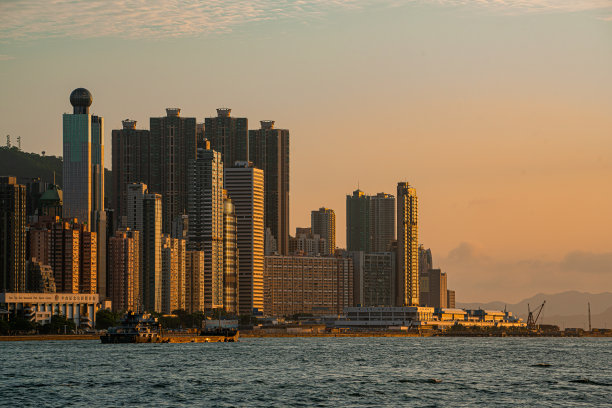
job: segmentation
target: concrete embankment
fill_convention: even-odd
[[[417,333],[395,332],[359,332],[337,333],[292,333],[272,332],[268,332],[256,330],[256,331],[245,330],[240,332],[240,337],[247,338],[281,337],[293,338],[298,337],[424,337],[431,336],[430,332],[421,334]]]
[[[100,335],[90,335],[84,334],[82,335],[28,335],[6,336],[0,336],[0,341],[41,341],[76,340],[100,340]]]

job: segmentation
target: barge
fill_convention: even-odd
[[[106,334],[101,336],[100,339],[103,344],[132,343],[195,343],[218,342],[234,342],[238,341],[239,334],[237,330],[227,329],[202,330],[198,329],[192,329],[177,331],[163,330],[157,318],[154,317],[147,313],[140,313],[128,312],[122,318],[119,326],[109,328]]]

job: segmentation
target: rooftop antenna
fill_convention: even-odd
[[[11,146],[10,135],[6,135],[6,144],[7,148],[10,148]]]
[[[18,136],[17,139],[18,146],[18,150],[21,151],[21,136]]]
[[[53,171],[53,185],[55,185],[56,184],[55,179],[55,171]]]

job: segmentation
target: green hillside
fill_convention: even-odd
[[[21,183],[26,178],[40,177],[42,181],[53,183],[53,173],[55,172],[56,185],[62,186],[62,169],[63,163],[61,158],[56,156],[44,156],[34,153],[30,153],[21,151],[15,147],[0,147],[0,175],[11,176],[16,176]],[[105,168],[105,191],[107,200],[110,202],[112,193],[111,184],[111,171]]]

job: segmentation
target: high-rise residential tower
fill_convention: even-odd
[[[196,158],[197,141],[196,132],[196,118],[180,118],[180,108],[166,108],[167,117],[150,118],[150,135],[149,158],[151,162],[149,180],[141,180],[148,185],[149,192],[162,194],[163,203],[163,233],[170,233],[173,220],[187,213],[187,201],[188,165],[189,161]]]
[[[0,181],[0,292],[24,292],[26,288],[26,189],[24,185],[17,184],[15,177],[1,176]]]
[[[151,145],[150,134],[149,130],[136,129],[136,120],[127,119],[122,121],[123,129],[112,130],[112,174],[113,200],[112,207],[115,211],[115,228],[118,228],[124,221],[123,217],[127,216],[127,186],[131,183],[149,183],[152,163],[150,153]]]
[[[225,188],[235,207],[239,278],[238,282],[239,314],[262,313],[264,308],[264,211],[264,171],[251,167],[248,162],[239,162],[237,167],[225,168],[224,173]]]
[[[312,234],[317,235],[326,240],[327,244],[327,253],[323,255],[334,255],[336,246],[335,241],[336,231],[335,212],[331,209],[322,207],[311,212],[311,226]]]
[[[223,282],[224,287],[223,296],[223,304],[226,312],[234,314],[238,313],[239,293],[238,258],[236,228],[236,218],[235,207],[232,201],[227,195],[227,190],[224,190],[224,211],[223,234],[223,255],[224,259],[223,266],[224,273]]]
[[[97,289],[102,299],[106,298],[106,225],[104,181],[104,121],[102,117],[92,115],[88,112],[92,102],[92,94],[84,88],[77,88],[70,94],[70,101],[73,107],[73,114],[63,114],[63,218],[75,218],[89,230],[97,233]]]
[[[249,160],[258,168],[264,170],[264,189],[265,193],[264,204],[265,213],[264,220],[266,230],[269,229],[276,243],[276,248],[279,254],[286,256],[289,252],[289,158],[289,129],[274,129],[274,121],[266,120],[261,122],[261,129],[249,131]],[[266,254],[273,252],[266,247]]]
[[[160,312],[162,311],[162,254],[161,250],[162,240],[162,197],[158,194],[144,194],[142,198],[142,228],[140,236],[141,244],[141,260],[142,264],[141,283],[141,296],[145,310]]]
[[[370,225],[371,221],[370,206],[370,197],[360,190],[355,190],[351,195],[346,195],[346,243],[348,251],[358,251],[371,252],[371,236]]]
[[[370,216],[371,252],[384,252],[389,251],[391,242],[395,240],[395,221],[396,205],[394,195],[383,193],[379,193],[374,196],[370,196]]]
[[[223,308],[223,267],[224,263],[223,252],[223,230],[224,208],[223,185],[223,166],[220,153],[210,148],[210,144],[206,141],[205,148],[198,149],[197,158],[190,160],[188,172],[189,181],[188,186],[188,206],[189,226],[188,230],[189,250],[204,250],[205,276],[204,274],[206,308]]]
[[[109,297],[112,301],[113,310],[118,311],[127,310],[138,311],[141,306],[140,295],[140,254],[139,231],[131,230],[128,228],[115,231],[115,235],[109,238],[108,252],[109,254]]]
[[[419,306],[419,270],[418,231],[417,227],[418,215],[418,210],[416,190],[406,182],[400,182],[397,186],[397,264],[396,306]]]
[[[221,153],[221,157],[225,167],[232,167],[236,161],[248,161],[249,157],[248,122],[247,118],[230,117],[231,109],[227,108],[217,108],[217,117],[205,118],[204,127],[204,135],[211,143],[212,149]]]

